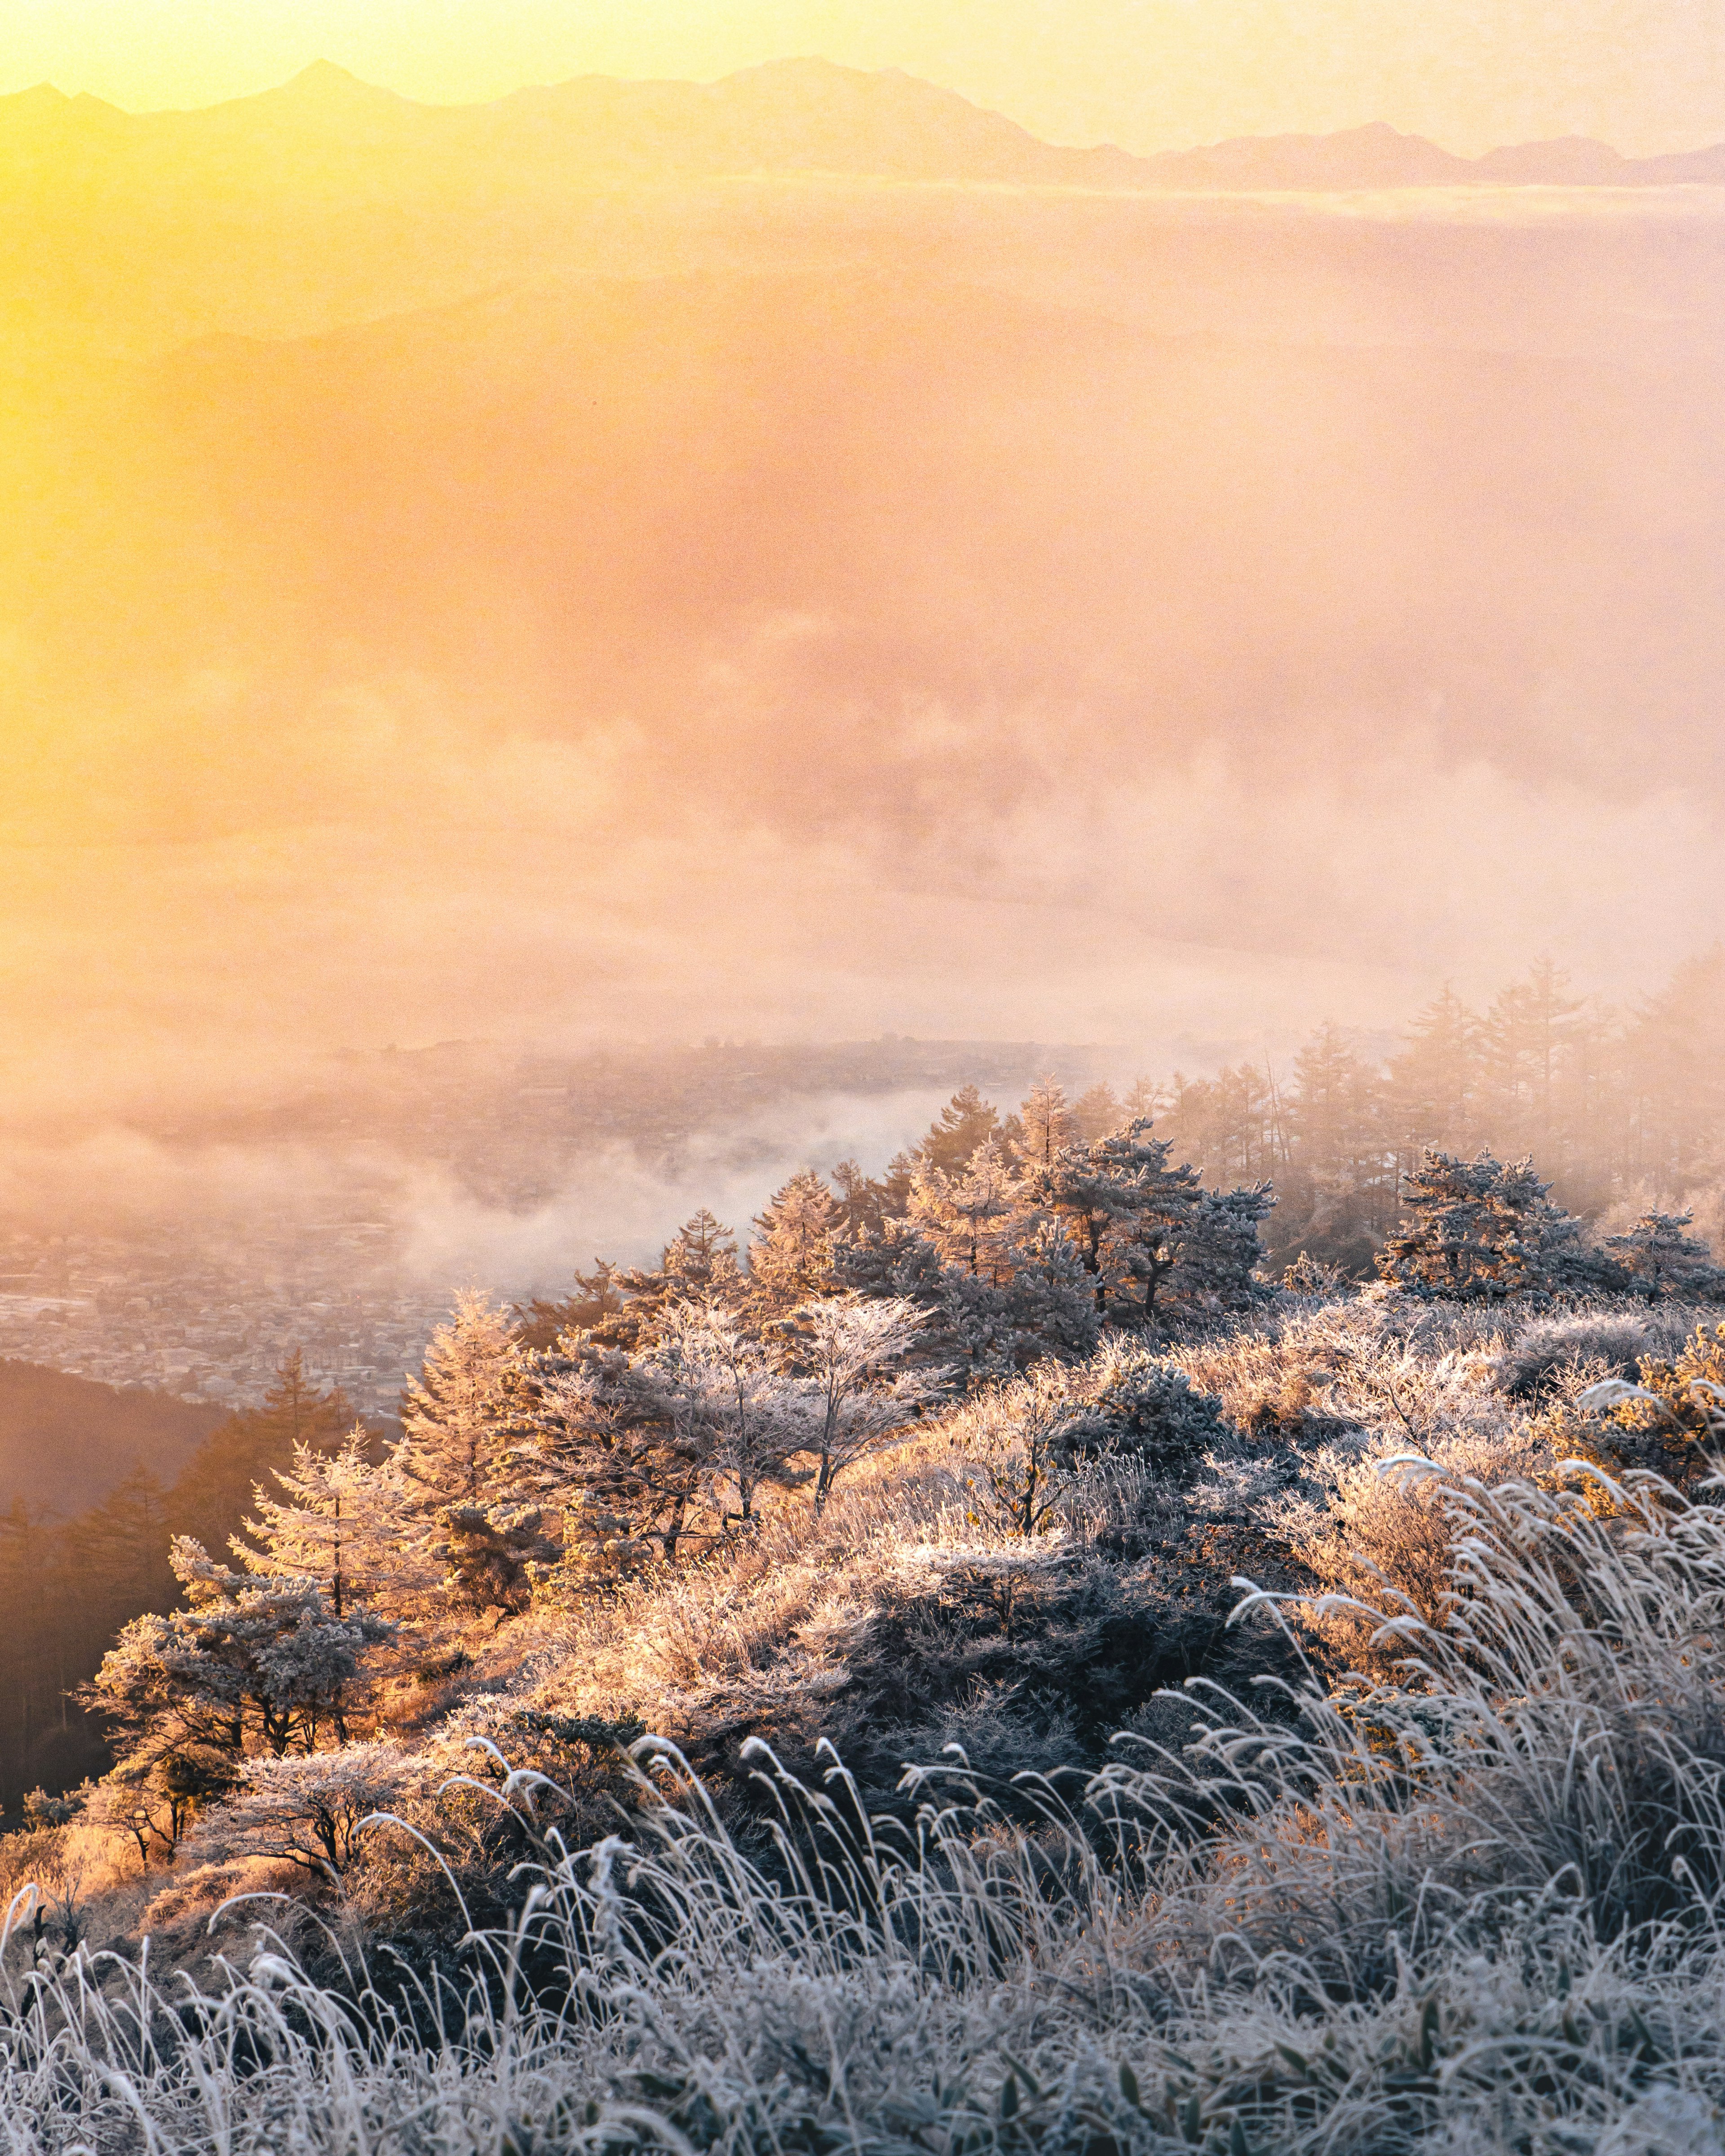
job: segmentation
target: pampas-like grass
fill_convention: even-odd
[[[1718,2151],[1725,2070],[1725,1511],[1640,1476],[1610,1484],[1578,1469],[1574,1488],[1482,1481],[1410,1455],[1393,1468],[1450,1527],[1450,1593],[1435,1615],[1404,1591],[1349,1598],[1378,1672],[1246,1700],[1207,1693],[1197,1734],[1178,1749],[1137,1742],[1081,1786],[1020,1776],[1011,1792],[990,1788],[958,1753],[908,1772],[909,1823],[870,1820],[839,1762],[805,1787],[757,1744],[750,1763],[772,1798],[771,1832],[747,1854],[673,1746],[649,1736],[632,1747],[636,1835],[567,1850],[547,1784],[478,1748],[466,1799],[511,1810],[531,1845],[508,1925],[472,1931],[443,1970],[418,1976],[331,1933],[320,1983],[267,1928],[270,1902],[235,1904],[214,1920],[225,1953],[200,1987],[157,1980],[148,1958],[28,1953],[28,1891],[9,1920],[0,2103],[8,2152],[316,2152],[321,2156],[647,2148],[743,2152],[1276,2152],[1296,2156],[1392,2156],[1395,2151]],[[365,1830],[384,1842],[418,1830],[386,1815]]]

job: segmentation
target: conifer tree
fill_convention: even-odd
[[[625,1299],[619,1318],[602,1327],[603,1337],[629,1347],[645,1346],[655,1338],[666,1314],[684,1303],[726,1306],[740,1301],[746,1290],[735,1233],[704,1206],[681,1225],[662,1251],[660,1267],[652,1270],[626,1270],[616,1276]]]
[[[953,1095],[915,1149],[914,1158],[920,1168],[951,1176],[962,1173],[980,1147],[999,1137],[1000,1118],[995,1107],[983,1097],[977,1085],[968,1083]]]
[[[1162,1277],[1177,1263],[1181,1234],[1194,1209],[1199,1189],[1197,1175],[1190,1167],[1169,1167],[1169,1142],[1152,1137],[1150,1126],[1141,1120],[1106,1138],[1062,1147],[1049,1167],[1031,1171],[1025,1178],[1026,1195],[1061,1223],[1090,1280],[1099,1319],[1109,1313],[1111,1293],[1135,1304],[1132,1315],[1148,1319]]]
[[[986,1275],[995,1286],[1002,1285],[1005,1228],[1018,1209],[1019,1189],[997,1142],[992,1138],[984,1142],[957,1171],[949,1172],[931,1164],[919,1169],[912,1183],[908,1218],[930,1240],[946,1262],[963,1265],[973,1276]]]
[[[177,1477],[168,1504],[172,1530],[211,1547],[222,1548],[236,1530],[258,1484],[291,1462],[301,1445],[326,1453],[338,1449],[358,1419],[354,1406],[340,1387],[321,1388],[306,1370],[301,1352],[296,1348],[277,1365],[275,1378],[260,1406],[238,1409],[213,1431]]]
[[[375,1464],[370,1457],[371,1439],[363,1427],[357,1427],[336,1452],[325,1452],[304,1441],[296,1448],[291,1466],[272,1472],[280,1496],[254,1487],[254,1515],[242,1523],[249,1543],[234,1536],[228,1545],[249,1572],[261,1576],[316,1585],[338,1620],[354,1606],[373,1606],[392,1590],[398,1591],[400,1570],[405,1560],[398,1522],[405,1507],[403,1484],[393,1463]]]
[[[1070,1111],[1074,1134],[1081,1140],[1090,1143],[1107,1135],[1129,1120],[1111,1086],[1102,1081],[1089,1087],[1073,1106]]]
[[[249,1578],[214,1563],[198,1543],[181,1537],[172,1545],[171,1564],[189,1606],[164,1616],[146,1613],[125,1627],[81,1698],[116,1725],[127,1743],[122,1768],[135,1774],[154,1773],[171,1757],[216,1753],[237,1760],[255,1742],[278,1757],[292,1747],[312,1750],[324,1726],[345,1740],[346,1703],[366,1651],[389,1638],[393,1627],[371,1612],[357,1611],[336,1620],[316,1588],[301,1582]]]
[[[1714,1264],[1708,1243],[1683,1233],[1694,1221],[1691,1211],[1674,1215],[1656,1211],[1644,1212],[1627,1232],[1604,1238],[1602,1247],[1623,1270],[1630,1291],[1654,1299],[1666,1297],[1697,1301],[1725,1300],[1725,1270]]]
[[[1577,1290],[1622,1288],[1622,1269],[1583,1243],[1579,1220],[1553,1203],[1527,1158],[1505,1165],[1484,1151],[1471,1161],[1430,1147],[1402,1190],[1407,1219],[1389,1238],[1377,1263],[1383,1278],[1409,1293],[1442,1300],[1495,1301]]]
[[[614,1544],[629,1557],[643,1542],[657,1542],[665,1562],[674,1563],[688,1540],[712,1539],[725,1530],[728,1508],[719,1486],[737,1491],[737,1519],[747,1525],[763,1485],[785,1479],[791,1457],[806,1448],[815,1413],[811,1388],[783,1375],[734,1311],[685,1305],[670,1309],[656,1340],[634,1353],[582,1337],[539,1380],[547,1413],[520,1456],[523,1479],[562,1512],[570,1560],[579,1568],[589,1537]]]
[[[595,1258],[591,1273],[573,1272],[574,1288],[567,1296],[554,1300],[534,1297],[524,1306],[517,1306],[513,1314],[517,1334],[524,1348],[535,1351],[550,1348],[562,1333],[572,1331],[588,1331],[605,1327],[622,1313],[625,1306],[624,1269],[608,1260]]]
[[[800,1302],[829,1291],[834,1284],[839,1243],[839,1211],[829,1187],[817,1173],[806,1169],[796,1173],[776,1193],[754,1223],[757,1234],[749,1248],[750,1283],[757,1301],[768,1311],[786,1312]]]
[[[531,1378],[529,1361],[506,1312],[470,1290],[459,1296],[452,1319],[433,1333],[419,1379],[411,1383],[404,1398],[402,1438],[391,1457],[391,1471],[403,1496],[401,1521],[408,1557],[398,1587],[408,1599],[423,1593],[424,1567],[439,1566],[445,1604],[470,1613],[524,1607],[531,1566],[551,1555],[537,1508],[526,1502],[516,1464],[522,1445],[542,1421],[542,1408]]]
[[[887,1215],[888,1191],[885,1181],[868,1177],[855,1160],[848,1158],[835,1164],[832,1178],[836,1200],[841,1242],[849,1242],[879,1230]]]
[[[1405,1173],[1429,1147],[1458,1152],[1481,1142],[1481,1075],[1478,1021],[1448,986],[1415,1018],[1387,1074],[1393,1139]]]
[[[1063,1086],[1052,1074],[1045,1074],[1035,1080],[1018,1114],[1022,1132],[1017,1142],[1017,1152],[1029,1171],[1050,1172],[1061,1149],[1073,1140],[1076,1132]]]
[[[521,1429],[531,1417],[526,1363],[520,1340],[506,1313],[473,1290],[459,1296],[452,1318],[434,1332],[418,1379],[411,1381],[403,1399],[403,1435],[393,1459],[405,1486],[408,1512],[428,1519],[448,1505],[483,1505],[508,1497],[507,1461]]]

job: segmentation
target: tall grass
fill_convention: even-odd
[[[649,1737],[632,1748],[639,1825],[632,1837],[566,1848],[551,1786],[481,1752],[463,1797],[511,1809],[529,1846],[508,1925],[470,1932],[445,1971],[428,1976],[348,1946],[333,1923],[316,1980],[267,1922],[268,1904],[230,1907],[216,1921],[228,1955],[200,1986],[80,1948],[29,1969],[28,1896],[13,1903],[0,2052],[0,2129],[7,2151],[316,2152],[324,2156],[592,2148],[831,2152],[1317,2152],[1719,2150],[1725,2065],[1725,1512],[1643,1477],[1491,1484],[1413,1458],[1399,1465],[1450,1527],[1449,1589],[1435,1612],[1394,1589],[1348,1603],[1373,1644],[1374,1675],[1199,1695],[1199,1726],[1182,1748],[1130,1743],[1098,1775],[993,1788],[959,1754],[908,1772],[905,1818],[875,1821],[836,1758],[810,1788],[752,1748],[771,1829],[744,1849],[674,1747]],[[413,1831],[386,1815],[367,1830],[380,1839]]]

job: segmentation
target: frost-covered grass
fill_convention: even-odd
[[[539,1630],[513,1686],[474,1696],[441,1732],[449,1815],[501,1822],[517,1863],[504,1921],[479,1912],[436,1971],[381,1946],[362,1865],[414,1861],[454,1907],[478,1875],[437,1870],[434,1806],[367,1826],[361,1865],[319,1903],[237,1902],[219,1912],[197,1979],[143,1953],[31,1952],[28,1896],[14,1903],[0,2046],[0,2146],[9,2151],[516,2151],[630,2146],[742,2151],[1332,2152],[1725,2152],[1725,1507],[1640,1471],[1563,1465],[1590,1353],[1557,1361],[1533,1399],[1504,1389],[1513,1327],[1353,1304],[1313,1307],[1182,1353],[1191,1382],[1222,1401],[1231,1435],[1169,1476],[1125,1451],[1080,1467],[1044,1536],[1015,1540],[988,1512],[941,1431],[916,1440],[813,1522],[788,1511],[732,1562],[639,1584],[607,1606]],[[1188,1686],[1081,1772],[1018,1774],[1029,1723],[1003,1689],[970,1712],[971,1756],[925,1751],[886,1808],[829,1752],[799,1758],[800,1779],[758,1735],[726,1753],[712,1732],[752,1701],[769,1732],[775,1696],[844,1725],[845,1682],[881,1650],[1051,1656],[1050,1637],[1114,1641],[1135,1598],[1169,1592],[1168,1537],[1182,1527],[1284,1554],[1287,1582],[1239,1613],[1230,1636],[1278,1649],[1268,1681]],[[669,1734],[641,1737],[614,1773],[618,1831],[578,1835],[593,1802],[504,1763],[480,1739],[564,1710],[665,1707],[705,1734],[721,1772],[709,1788]]]

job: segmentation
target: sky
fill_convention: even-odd
[[[1328,131],[1380,120],[1474,154],[1500,142],[1593,134],[1634,155],[1689,148],[1725,137],[1725,0],[0,0],[0,92],[48,81],[138,110],[207,104],[269,88],[321,56],[403,94],[432,102],[477,101],[583,73],[707,80],[773,59],[810,54],[864,69],[901,68],[1001,110],[1049,139],[1080,144],[1107,140],[1141,153],[1250,133]]]
[[[1440,188],[1259,199],[896,178],[900,126],[950,146],[978,131],[904,82],[789,69],[726,92],[541,99],[580,130],[398,112],[326,74],[251,107],[132,129],[38,98],[0,113],[0,1091],[53,1113],[164,1086],[220,1091],[302,1053],[452,1040],[978,1037],[1126,1043],[1134,1068],[1189,1067],[1296,1040],[1320,1019],[1391,1029],[1447,981],[1478,999],[1547,952],[1588,991],[1632,998],[1717,934],[1725,858],[1717,655],[1725,636],[1725,188]],[[1387,119],[1465,150],[1577,126],[1641,151],[1725,138],[1717,17],[1692,8],[1215,0],[644,6],[187,0],[28,8],[0,0],[0,55],[12,75],[158,110],[279,85],[317,56],[426,100],[480,99],[584,69],[700,79],[797,52],[932,77],[1067,140],[1159,144]],[[676,177],[675,129],[741,131],[717,178]]]

